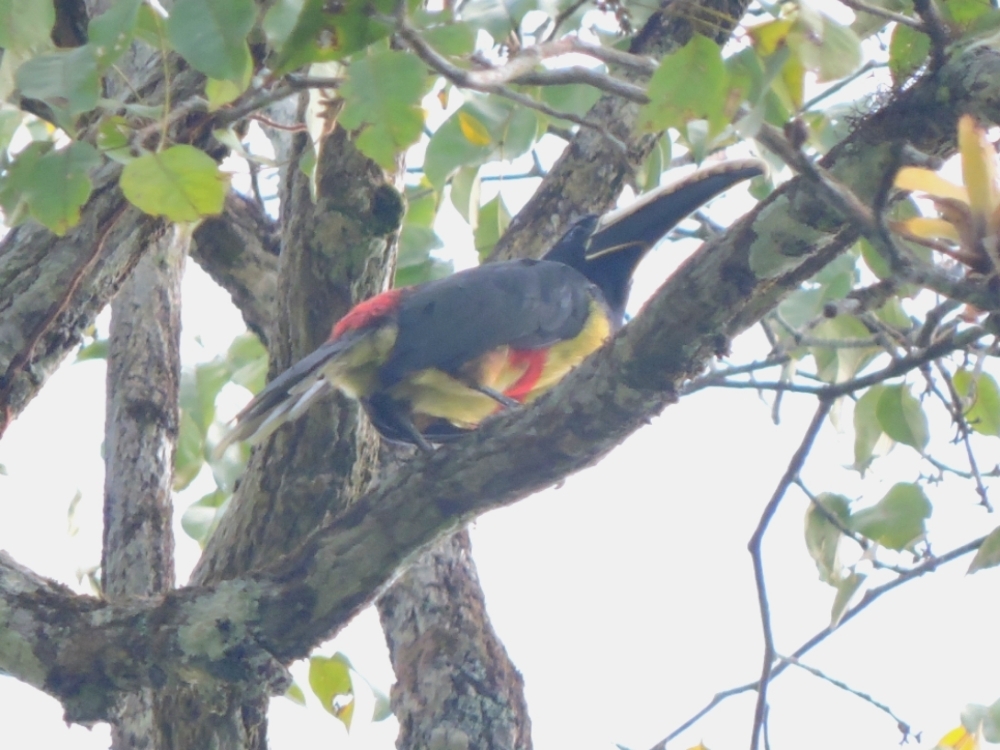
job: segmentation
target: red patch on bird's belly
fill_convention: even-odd
[[[345,333],[363,328],[392,313],[397,309],[403,289],[393,289],[375,296],[356,305],[341,318],[333,327],[329,341],[335,340]]]
[[[504,395],[523,403],[534,389],[542,374],[548,353],[547,349],[536,349],[534,350],[511,350],[508,355],[508,364],[513,367],[525,367],[523,374],[516,382],[504,391]]]

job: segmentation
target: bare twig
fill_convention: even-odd
[[[986,537],[984,536],[956,548],[943,555],[930,558],[885,584],[868,590],[857,605],[847,610],[837,624],[828,626],[814,635],[791,654],[789,659],[798,659],[826,640],[831,634],[859,615],[883,595],[908,582],[934,571],[941,566],[954,561],[979,549]],[[696,723],[728,698],[758,689],[760,682],[756,680],[716,693],[705,706],[676,728],[649,750],[665,750],[667,744]],[[781,661],[771,670],[770,677],[772,681],[785,671],[789,665],[787,661]]]
[[[640,104],[649,103],[649,98],[642,87],[607,75],[597,70],[580,66],[574,66],[565,68],[537,70],[522,74],[511,80],[513,83],[539,86],[573,84],[585,84],[600,90]],[[468,73],[474,79],[479,71]]]
[[[959,438],[964,445],[969,463],[970,473],[975,483],[977,493],[980,499],[980,504],[989,512],[993,511],[970,441],[970,430],[968,422],[965,417],[963,403],[951,376],[938,360],[935,364],[948,389],[950,398],[950,405],[945,401],[959,434]]]
[[[793,665],[861,699],[887,714],[895,721],[902,735],[901,743],[907,742],[912,732],[911,725],[897,716],[890,707],[868,694],[851,687],[843,681],[830,677],[817,668],[804,664],[798,658],[778,655],[777,658],[780,662]]]
[[[874,60],[869,60],[854,73],[830,86],[802,105],[800,111],[805,112],[809,110],[825,99],[844,88],[873,70],[887,66],[887,63]]]
[[[706,384],[701,385],[701,378],[692,382],[698,384],[693,390],[699,390],[705,387],[718,387],[796,392],[810,394],[826,399],[834,399],[899,376],[921,367],[953,351],[964,349],[990,333],[981,327],[975,326],[936,341],[925,349],[894,360],[886,367],[873,373],[840,383],[829,385],[815,386],[777,381],[732,381],[714,377],[714,373],[705,376]]]
[[[799,447],[793,455],[786,470],[761,516],[757,527],[748,545],[752,558],[764,639],[764,656],[752,731],[750,750],[757,750],[767,707],[767,690],[775,657],[775,653],[762,556],[762,541],[768,526],[788,489],[798,476],[810,452],[823,423],[833,404],[833,399],[820,399],[818,407]]]
[[[658,62],[648,57],[629,53],[610,47],[585,41],[576,36],[571,36],[570,40],[572,51],[585,54],[608,64],[628,68],[647,75],[652,75],[658,67]]]
[[[922,32],[927,33],[927,31],[924,24],[914,18],[879,7],[870,5],[860,0],[839,0],[842,4],[853,10],[871,15],[906,26]]]
[[[529,108],[534,109],[550,116],[566,120],[594,130],[613,143],[619,151],[623,152],[627,149],[622,141],[610,133],[604,125],[593,120],[557,110],[528,96],[496,81],[511,80],[518,75],[530,72],[521,67],[529,62],[533,68],[539,58],[529,55],[525,57],[526,63],[519,62],[521,55],[502,68],[485,71],[468,71],[458,67],[434,50],[406,20],[405,15],[401,13],[397,16],[396,23],[399,36],[420,59],[455,85],[501,96]],[[515,72],[510,78],[505,78],[510,72]],[[516,67],[504,71],[516,63]]]

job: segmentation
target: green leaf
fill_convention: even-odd
[[[29,199],[32,216],[55,233],[61,236],[79,221],[81,207],[90,197],[92,184],[87,172],[99,164],[101,160],[96,150],[86,142],[74,142],[62,150],[50,152],[41,158],[36,167]]]
[[[5,223],[9,226],[14,226],[26,220],[30,215],[30,206],[29,202],[34,173],[40,160],[52,147],[51,143],[36,141],[25,147],[7,167],[6,173],[0,172],[0,205],[6,214]]]
[[[393,715],[390,698],[382,691],[372,688],[372,691],[375,699],[372,716],[372,722],[380,722],[389,718]]]
[[[558,111],[579,116],[585,115],[597,101],[600,97],[600,92],[593,87],[583,84],[566,84],[564,85],[542,86],[539,91],[539,97],[541,101]],[[573,124],[567,121],[563,121],[567,127]]]
[[[172,7],[166,26],[167,34],[173,48],[187,60],[193,67],[211,78],[231,81],[243,87],[248,83],[252,70],[252,62],[246,38],[255,21],[256,7],[253,0],[177,0]]]
[[[378,19],[393,15],[395,0],[342,0],[336,3],[329,3],[324,0],[278,0],[265,15],[263,27],[273,47],[278,50],[274,66],[276,75],[281,75],[309,63],[341,59],[389,35],[392,29],[391,25]]]
[[[968,704],[962,712],[961,717],[962,724],[970,734],[977,735],[981,732],[983,739],[990,743],[1000,743],[1000,699],[989,706],[985,706],[974,704]]]
[[[862,476],[872,462],[876,446],[885,433],[877,415],[877,407],[885,389],[884,385],[879,384],[868,389],[855,404],[853,421],[855,430],[854,461],[853,469],[859,472]]]
[[[881,30],[890,22],[886,18],[863,12],[857,14],[851,28],[859,38],[864,39]],[[869,0],[868,5],[913,17],[913,7],[912,0]]]
[[[892,439],[904,444],[909,445],[922,452],[929,442],[929,432],[927,419],[918,400],[910,392],[908,387],[903,385],[885,386],[876,407],[876,416],[884,432]]]
[[[268,366],[268,353],[255,334],[248,332],[235,337],[226,354],[226,362],[232,377],[233,382],[246,388],[255,394],[262,390],[265,384]]]
[[[34,52],[51,47],[50,34],[55,22],[54,3],[35,0],[0,0],[0,48],[5,49],[5,54],[27,52]]]
[[[480,202],[481,187],[480,168],[476,166],[460,168],[452,178],[451,183],[450,198],[453,205],[473,229],[478,223],[478,214]]]
[[[831,610],[831,626],[836,627],[845,613],[852,598],[866,579],[866,575],[853,572],[842,579],[836,584],[837,592]]]
[[[425,228],[432,228],[436,218],[438,197],[436,193],[432,190],[425,179],[417,186],[407,186],[406,193],[406,200],[407,206],[404,223]]]
[[[896,24],[891,38],[889,50],[889,66],[894,84],[898,87],[912,76],[924,63],[928,57],[930,49],[930,38],[924,33],[904,24]]]
[[[14,134],[25,117],[25,113],[18,109],[0,104],[0,153],[5,152],[9,146]]]
[[[396,157],[419,139],[422,131],[424,117],[419,102],[423,95],[427,79],[425,66],[418,58],[409,52],[386,50],[359,59],[350,65],[348,80],[340,90],[345,103],[339,119],[341,124],[349,129],[365,128],[355,142],[359,149],[386,169],[394,169]]]
[[[432,25],[422,30],[421,34],[426,42],[439,53],[449,56],[460,56],[471,54],[475,47],[475,31],[470,24],[463,22],[452,22]]]
[[[882,351],[879,347],[849,346],[841,347],[833,346],[811,346],[810,350],[816,362],[818,378],[830,383],[838,383],[850,380]],[[826,319],[813,329],[812,335],[820,339],[827,339],[833,342],[848,342],[868,339],[872,336],[866,326],[852,315],[840,315],[832,319]]]
[[[218,525],[219,520],[224,514],[232,498],[231,494],[221,490],[217,490],[204,496],[190,506],[184,513],[181,520],[182,529],[203,548]]]
[[[932,506],[919,484],[899,483],[892,487],[882,499],[872,507],[856,512],[849,517],[847,527],[888,548],[898,550],[910,548],[926,534],[925,520],[931,516]]]
[[[229,80],[222,80],[211,78],[207,78],[205,84],[205,92],[208,103],[208,107],[209,111],[215,111],[233,101],[246,90],[249,80],[245,84],[235,83]]]
[[[339,651],[332,657],[314,656],[310,658],[309,685],[325,709],[343,722],[349,731],[350,730],[354,704],[354,688],[349,660]]]
[[[488,32],[496,42],[502,43],[511,31],[518,29],[523,18],[530,11],[538,7],[536,0],[504,0],[500,3],[495,0],[470,0],[462,5],[462,19],[475,28],[480,28]]]
[[[307,705],[305,696],[303,690],[294,680],[284,695],[288,699],[297,704],[304,707]]]
[[[691,119],[706,119],[713,134],[719,132],[729,119],[726,111],[728,87],[728,77],[718,44],[700,35],[695,35],[683,48],[664,58],[648,85],[647,93],[651,101],[642,107],[639,114],[639,128],[649,132],[656,132],[671,127],[681,129]]]
[[[862,60],[860,40],[850,28],[839,24],[826,16],[822,16],[819,33],[807,23],[799,22],[788,38],[788,42],[806,68],[816,73],[818,82],[829,82],[848,76],[860,67]]]
[[[939,4],[942,15],[946,20],[963,27],[969,27],[982,16],[995,12],[992,8],[990,3],[979,0],[948,0]]]
[[[805,515],[805,539],[808,552],[815,562],[822,581],[837,587],[842,579],[842,568],[837,555],[840,540],[844,533],[817,507],[817,503],[831,515],[840,520],[845,529],[849,511],[850,502],[845,496],[829,493],[824,493],[816,497],[815,502],[810,502]]]
[[[121,189],[129,201],[150,215],[162,215],[173,221],[193,221],[203,216],[221,214],[230,177],[221,173],[215,161],[205,153],[192,146],[182,144],[171,147],[161,152],[145,154],[125,165],[120,180]]]
[[[1000,437],[1000,390],[995,379],[987,373],[974,374],[967,370],[963,369],[954,373],[953,382],[965,406],[964,415],[971,428],[981,434]]]
[[[106,359],[108,354],[108,349],[109,343],[108,339],[95,339],[90,343],[80,348],[77,353],[75,362],[80,362],[99,359]]]
[[[24,62],[17,71],[16,77],[17,85],[24,96],[45,101],[54,108],[72,116],[93,109],[97,104],[99,96],[99,84],[98,61],[94,47],[87,45],[69,50],[59,50],[39,55]]]
[[[207,432],[208,427],[215,421],[215,404],[216,398],[221,390],[229,381],[231,377],[231,370],[227,362],[219,358],[198,365],[194,369],[194,381],[196,389],[197,407],[191,411],[198,420],[203,432]]]
[[[993,567],[1000,565],[1000,527],[997,527],[988,534],[971,562],[967,573],[971,574],[981,570]]]
[[[431,138],[425,155],[424,166],[425,175],[436,190],[441,191],[453,173],[461,167],[479,166],[493,159],[512,159],[528,151],[535,141],[539,126],[539,120],[535,112],[495,96],[474,96],[441,125]]]
[[[187,487],[199,473],[204,463],[205,452],[204,447],[204,432],[190,411],[182,410],[180,415],[178,436],[174,457],[174,466],[173,489],[178,491]],[[189,530],[188,534],[197,539],[193,534]]]
[[[52,144],[36,142],[24,149],[10,166],[7,174],[0,183],[0,206],[4,207],[11,224],[23,220],[28,214],[57,234],[62,235],[78,222],[81,207],[90,196],[92,185],[87,172],[101,161],[93,146],[75,141],[65,148],[57,151],[52,149]]]
[[[123,164],[131,161],[135,158],[132,153],[130,145],[130,137],[132,130],[125,117],[118,115],[114,115],[104,119],[100,124],[97,131],[97,146],[110,158]]]
[[[479,209],[479,223],[475,231],[475,247],[480,259],[485,259],[506,230],[511,220],[511,215],[504,202],[500,194]]]
[[[90,21],[88,29],[88,46],[94,47],[99,69],[105,71],[127,51],[132,41],[138,20],[139,10],[143,0],[117,0],[114,4],[100,15]]]
[[[148,4],[144,3],[139,8],[137,24],[135,30],[135,37],[156,50],[168,47],[165,26],[165,19]]]

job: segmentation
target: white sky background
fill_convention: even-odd
[[[714,693],[755,679],[761,667],[761,632],[747,541],[814,412],[814,398],[787,394],[778,428],[770,422],[770,406],[752,392],[712,390],[685,398],[623,444],[598,466],[568,479],[562,486],[481,518],[472,528],[475,555],[493,623],[524,677],[536,749],[610,750],[617,742],[635,750],[646,750],[705,704]],[[888,595],[806,657],[805,662],[886,703],[933,747],[967,702],[991,703],[999,697],[1000,570],[965,577],[966,558]],[[10,474],[0,478],[0,546],[25,566],[76,587],[76,571],[100,562],[103,479],[104,362],[63,365],[0,442],[0,460]],[[892,719],[868,704],[800,671],[790,670],[771,686],[770,740],[774,748],[808,747],[812,750],[892,748],[901,738]],[[802,539],[806,498],[793,488],[772,523],[764,547],[776,648],[787,654],[827,624],[834,591],[819,581]],[[0,712],[4,750],[49,747],[83,750],[108,747],[108,728],[65,727],[57,702],[11,678],[0,677]],[[912,481],[929,468],[905,445],[876,463],[865,482],[844,467],[853,461],[851,434],[840,434],[827,423],[802,476],[812,491],[836,491],[874,503],[895,481]],[[311,698],[308,710],[283,699],[272,700],[270,745],[276,749],[393,747],[396,724],[358,725],[351,736]],[[243,327],[236,311],[193,262],[185,279],[183,359],[188,365],[221,352]],[[935,504],[929,530],[939,555],[1000,522],[986,517],[970,484],[950,479],[927,490]],[[711,749],[748,747],[755,694],[747,693],[726,703],[670,746],[683,749],[702,741]],[[320,653],[343,650],[368,679],[385,691],[393,681],[376,615],[368,610]],[[637,273],[633,311],[694,245],[661,247]],[[472,246],[463,221],[454,215],[438,226],[450,249]],[[197,558],[197,545],[175,524],[181,580]],[[980,441],[980,465],[990,469],[1000,458],[997,439]],[[732,361],[746,361],[762,350],[752,335],[736,344]],[[76,491],[82,492],[75,537],[67,533],[67,509]],[[945,420],[932,421],[933,446],[943,446],[953,433]],[[177,500],[177,516],[210,487],[200,484]],[[369,710],[362,694],[359,719]],[[840,416],[850,426],[849,405]]]

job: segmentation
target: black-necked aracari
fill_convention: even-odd
[[[765,167],[755,159],[720,163],[642,197],[632,205],[602,217],[590,216],[575,223],[542,260],[520,259],[487,264],[419,285],[389,290],[355,306],[334,325],[328,341],[277,377],[239,414],[219,450],[238,440],[260,440],[284,422],[297,418],[322,394],[335,388],[360,401],[378,431],[386,438],[425,447],[460,436],[500,409],[528,402],[547,390],[604,343],[621,326],[633,274],[641,259],[668,231],[698,207],[736,183],[763,173]]]

